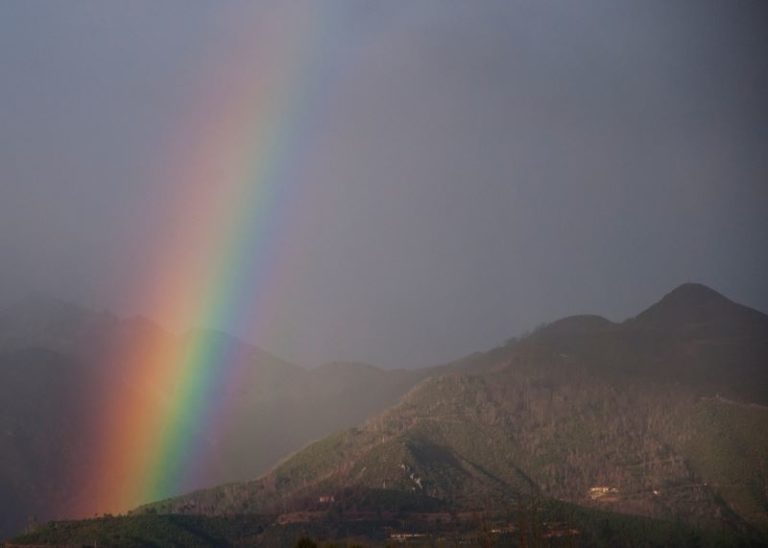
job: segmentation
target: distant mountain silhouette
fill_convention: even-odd
[[[86,347],[89,338],[95,339],[114,329],[119,320],[116,316],[106,312],[97,313],[69,302],[33,293],[18,301],[0,308],[0,347],[7,349],[12,346],[24,347],[33,346],[43,346],[47,348],[70,351],[79,347]]]
[[[20,530],[31,515],[41,520],[71,516],[71,509],[92,506],[92,513],[103,511],[90,501],[88,485],[83,483],[94,465],[95,442],[102,433],[97,430],[98,420],[112,403],[113,391],[130,382],[146,408],[161,410],[168,387],[147,386],[130,371],[133,364],[112,361],[116,349],[138,347],[156,341],[185,345],[204,338],[218,345],[228,361],[244,364],[241,381],[228,389],[230,431],[207,434],[209,456],[200,476],[182,488],[186,490],[256,477],[286,455],[323,436],[358,423],[391,405],[427,373],[423,372],[386,370],[360,364],[339,364],[307,370],[221,332],[196,330],[177,336],[142,318],[123,319],[107,312],[96,312],[59,300],[34,295],[0,309],[0,449],[0,537]]]

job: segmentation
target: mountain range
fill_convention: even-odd
[[[434,530],[462,522],[461,515],[519,516],[497,530],[516,530],[515,543],[524,544],[522,530],[559,538],[571,531],[587,543],[647,545],[655,528],[678,523],[693,535],[713,531],[730,541],[760,544],[768,539],[768,317],[699,284],[683,284],[638,315],[618,324],[591,314],[557,320],[500,347],[438,367],[415,371],[383,371],[357,364],[334,364],[311,372],[270,359],[272,377],[254,370],[254,378],[268,378],[275,410],[282,404],[296,411],[291,419],[302,431],[280,446],[283,452],[295,450],[318,434],[335,432],[299,450],[253,481],[227,483],[141,506],[119,522],[94,520],[44,528],[14,543],[85,542],[85,538],[117,539],[115,531],[141,522],[147,536],[173,525],[186,531],[210,531],[195,541],[204,544],[273,543],[276,527],[291,531],[283,539],[289,546],[298,531],[312,530],[329,539],[351,536],[352,523],[367,523],[367,530],[354,534],[371,542],[380,542],[395,523],[426,523]],[[46,351],[52,364],[26,348],[25,372],[77,366],[67,352]],[[559,525],[522,512],[520,508],[549,508]],[[234,447],[221,458],[237,460],[252,453],[257,444]],[[301,409],[284,403],[289,394],[307,394],[313,404]],[[218,529],[221,520],[234,520],[234,516],[252,516],[244,522]],[[39,389],[65,393],[56,379]],[[249,394],[243,398],[243,413],[254,413]],[[270,436],[268,425],[250,435]],[[309,418],[324,405],[324,419]],[[653,542],[668,545],[670,536]],[[517,518],[529,515],[526,527]]]
[[[260,475],[286,455],[323,436],[354,425],[391,405],[428,371],[386,370],[359,363],[331,363],[310,369],[294,365],[236,339],[214,331],[177,336],[142,318],[122,319],[109,313],[93,311],[50,298],[30,297],[0,310],[0,509],[0,537],[20,531],[29,520],[44,521],[55,518],[87,517],[104,511],[91,497],[90,474],[98,447],[100,418],[109,409],[114,392],[137,380],[127,365],[114,359],[114,347],[133,346],[180,338],[182,344],[202,336],[221,338],[229,349],[225,354],[246,361],[246,373],[229,396],[231,410],[226,420],[233,426],[226,432],[206,433],[206,462],[199,475],[181,487],[180,492],[221,483],[249,479]],[[159,411],[169,388],[140,385],[131,388],[141,395],[141,406]]]

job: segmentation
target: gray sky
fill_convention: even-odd
[[[262,331],[237,333],[286,358],[310,365],[334,359],[362,360],[386,366],[433,364],[492,346],[542,322],[573,313],[595,312],[617,321],[635,313],[681,282],[698,280],[745,304],[768,311],[768,9],[760,1],[505,2],[322,2],[321,38],[302,47],[315,47],[302,80],[314,120],[301,137],[300,168],[281,174],[306,191],[285,206],[284,217],[298,219],[278,242],[291,250]],[[162,199],[173,183],[156,178],[168,161],[169,144],[184,127],[186,109],[217,59],[224,63],[246,43],[259,58],[281,55],[279,43],[266,35],[298,33],[318,5],[208,1],[62,2],[7,0],[0,4],[0,293],[4,301],[34,290],[97,307],[152,316],[126,288],[148,268],[147,249],[166,227]]]

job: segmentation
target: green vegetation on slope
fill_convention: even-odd
[[[768,318],[698,286],[683,286],[636,318],[618,325],[592,316],[568,318],[542,328],[527,337],[487,353],[475,355],[420,383],[392,408],[363,425],[312,444],[257,481],[199,492],[151,506],[159,511],[221,514],[236,511],[269,512],[303,508],[322,497],[336,496],[351,488],[388,489],[420,494],[459,510],[509,504],[531,495],[566,501],[587,507],[743,531],[767,528],[764,508],[768,507],[765,473],[768,444],[768,415],[760,405],[749,403],[750,372],[767,356]],[[742,394],[740,403],[722,398],[720,394]]]

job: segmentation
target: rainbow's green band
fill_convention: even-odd
[[[253,306],[259,307],[258,318],[270,313],[270,289],[281,277],[274,264],[277,233],[285,222],[283,214],[299,192],[290,174],[296,162],[300,162],[306,134],[312,130],[312,101],[317,99],[317,43],[322,26],[313,6],[304,20],[305,24],[287,35],[276,29],[272,54],[258,56],[252,67],[248,42],[227,68],[218,67],[211,83],[218,91],[206,95],[196,133],[196,141],[173,154],[166,174],[177,188],[168,234],[157,243],[153,271],[142,288],[150,310],[157,310],[161,318],[172,318],[174,325],[211,326],[234,332],[241,331],[243,319],[253,316]],[[112,388],[110,412],[105,417],[97,461],[90,487],[92,494],[79,513],[121,512],[145,502],[177,494],[202,463],[204,436],[219,427],[227,408],[226,387],[236,383],[245,362],[227,355],[230,346],[202,333],[190,337],[170,337],[152,341],[141,339],[132,345],[121,344],[113,359],[122,373]]]

